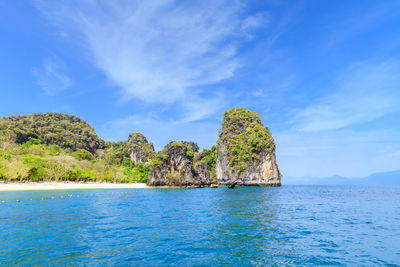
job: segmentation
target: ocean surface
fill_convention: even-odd
[[[0,265],[26,266],[103,265],[123,266],[132,265],[305,265],[348,265],[352,266],[391,265],[400,265],[400,187],[392,186],[283,186],[278,188],[247,187],[208,189],[127,189],[9,192],[0,192]]]

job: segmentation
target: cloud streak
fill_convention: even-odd
[[[40,0],[35,3],[41,11],[63,31],[71,31],[78,35],[88,50],[95,65],[104,72],[108,79],[122,90],[123,95],[126,100],[134,98],[149,103],[170,103],[183,99],[198,86],[216,83],[231,77],[240,64],[236,57],[236,51],[242,37],[247,36],[251,30],[259,26],[262,19],[261,15],[243,16],[244,5],[239,1],[216,0],[210,1],[181,2],[169,0],[141,1],[65,1],[61,4],[52,1]]]
[[[43,91],[44,94],[48,96],[52,96],[66,89],[71,85],[71,81],[69,77],[62,73],[61,68],[62,70],[62,65],[53,60],[47,59],[43,61],[43,66],[40,68],[34,68],[32,71],[33,76],[37,79],[37,82]]]
[[[398,109],[398,105],[400,102],[400,63],[396,61],[386,61],[381,63],[369,62],[364,62],[352,65],[347,71],[338,78],[336,90],[331,93],[318,99],[313,103],[300,111],[293,117],[294,129],[302,131],[322,131],[338,129],[357,124],[369,122],[379,118]]]

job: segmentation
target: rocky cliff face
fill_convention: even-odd
[[[136,163],[140,162],[145,163],[146,163],[151,159],[155,158],[155,153],[153,144],[148,142],[146,138],[143,134],[139,133],[134,133],[129,135],[128,143],[130,159]]]
[[[219,184],[228,185],[232,184],[243,185],[276,186],[281,186],[280,180],[281,176],[276,162],[275,151],[275,144],[268,128],[263,126],[261,119],[258,113],[249,111],[245,109],[235,108],[225,112],[218,142],[218,146],[216,166],[216,175]]]
[[[194,187],[202,187],[210,185],[210,175],[207,167],[207,163],[203,162],[196,164],[193,163],[194,153],[198,152],[198,145],[192,142],[171,142],[160,152],[156,156],[156,158],[153,162],[152,170],[149,178],[148,185],[153,186],[171,186]]]

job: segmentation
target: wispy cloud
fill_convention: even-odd
[[[352,65],[341,74],[332,85],[320,91],[326,93],[302,109],[295,109],[291,120],[292,128],[276,134],[277,150],[278,159],[285,175],[294,177],[309,176],[321,177],[325,176],[340,175],[351,177],[359,177],[366,176],[374,172],[398,169],[399,156],[397,152],[400,150],[399,135],[397,131],[375,127],[355,127],[365,123],[371,122],[391,113],[400,111],[400,61],[394,59],[381,62],[371,61],[360,62]]]
[[[197,96],[187,97],[182,105],[183,109],[183,115],[179,119],[180,122],[188,122],[201,120],[208,117],[213,114],[222,109],[226,106],[227,102],[227,98],[222,94],[213,94],[213,97],[207,98]]]
[[[76,40],[84,43],[91,55],[94,64],[105,73],[109,80],[122,89],[124,99],[136,98],[149,103],[169,103],[186,98],[188,94],[193,92],[197,86],[216,83],[231,77],[240,65],[239,61],[236,57],[236,50],[241,41],[241,37],[245,36],[252,30],[260,25],[264,17],[258,14],[253,16],[244,16],[244,5],[239,1],[232,1],[224,0],[179,2],[171,0],[138,1],[64,1],[63,3],[43,0],[37,0],[36,5],[49,19],[57,24],[63,32],[72,31],[78,34]]]
[[[53,60],[47,59],[43,61],[43,65],[39,68],[33,68],[32,73],[37,80],[38,85],[40,86],[43,91],[44,95],[50,96],[54,95],[66,89],[71,85],[71,81],[69,77],[62,72],[62,68],[63,68],[62,64]]]
[[[301,110],[297,111],[293,120],[295,129],[303,131],[316,131],[333,130],[356,124],[364,123],[374,120],[394,111],[399,110],[400,96],[400,62],[393,60],[379,63],[373,62],[363,62],[352,65],[337,81],[337,87],[333,88],[332,93],[318,99],[312,104]]]

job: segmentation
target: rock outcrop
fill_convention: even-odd
[[[139,133],[134,133],[129,135],[128,142],[129,154],[130,158],[133,162],[138,163],[138,162],[147,163],[151,158],[152,160],[155,156],[155,152],[153,144],[148,142],[146,138],[143,134]]]
[[[216,175],[219,184],[224,185],[267,186],[281,186],[281,175],[276,162],[275,151],[275,143],[268,128],[263,126],[261,119],[258,113],[249,111],[241,108],[235,108],[225,112],[218,142],[218,147],[216,165]]]
[[[198,152],[198,145],[192,142],[171,142],[160,152],[156,155],[156,159],[153,161],[153,165],[148,184],[150,186],[167,186],[190,187],[204,187],[210,185],[210,174],[207,167],[207,163],[203,162],[199,162],[195,165],[193,161],[194,153]]]
[[[211,184],[217,184],[216,174],[215,172],[217,153],[217,146],[215,145],[210,149],[203,149],[202,152],[196,152],[194,158],[195,165],[199,165],[199,162],[203,162],[207,164],[208,172],[209,170],[210,176]]]
[[[39,139],[44,144],[55,144],[62,148],[72,149],[74,151],[84,149],[94,154],[96,150],[104,146],[104,141],[99,138],[92,127],[83,120],[75,116],[59,113],[50,112],[45,114],[37,113],[19,116],[0,117],[0,131],[7,131],[15,135],[16,142],[20,144],[27,142],[31,138]]]

